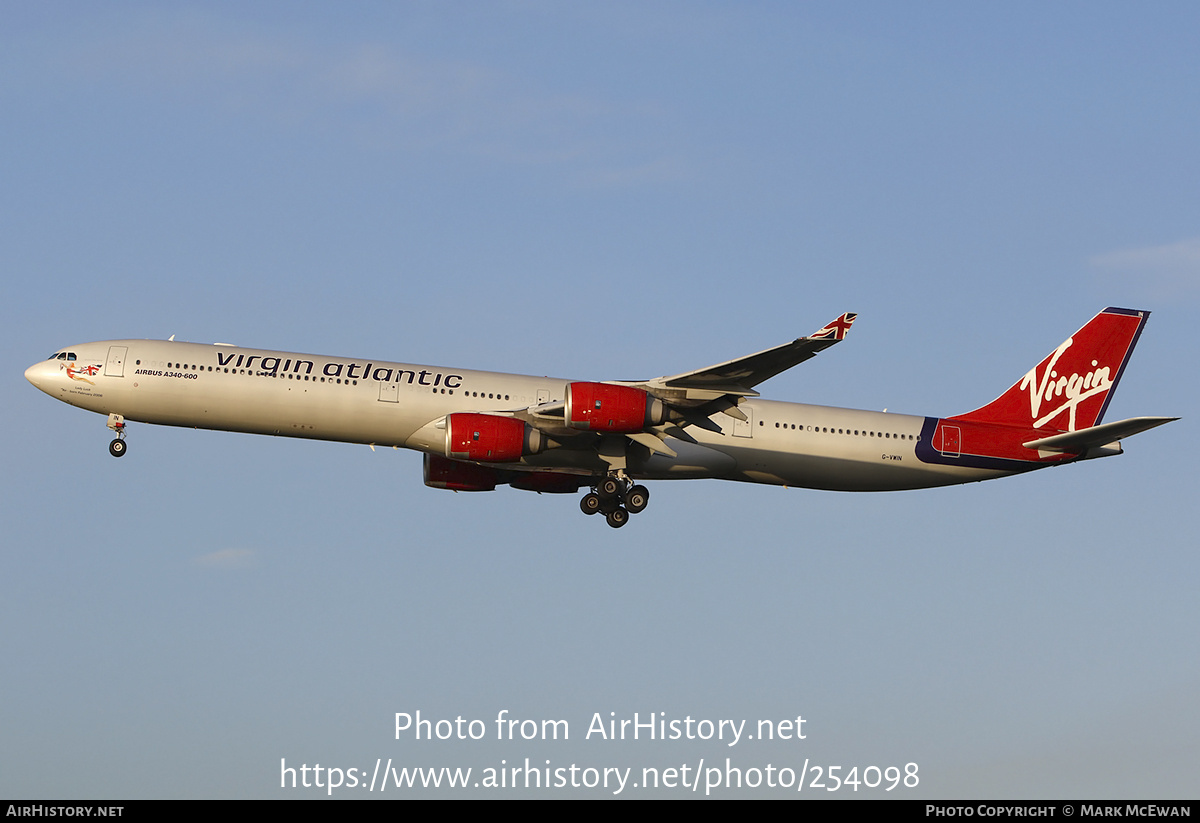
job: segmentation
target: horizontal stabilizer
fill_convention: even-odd
[[[1027,442],[1022,444],[1027,448],[1043,451],[1056,452],[1080,452],[1090,448],[1096,448],[1170,422],[1179,419],[1175,417],[1137,417],[1091,427],[1077,431],[1060,434]]]

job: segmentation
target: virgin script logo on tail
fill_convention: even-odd
[[[1068,431],[1076,431],[1076,410],[1079,404],[1091,397],[1102,394],[1112,387],[1110,366],[1099,366],[1097,360],[1091,360],[1092,369],[1082,376],[1077,372],[1060,376],[1055,368],[1060,358],[1073,345],[1073,338],[1067,338],[1048,359],[1040,379],[1036,366],[1025,375],[1019,385],[1020,390],[1029,389],[1030,413],[1034,428],[1041,428],[1064,411],[1069,411]],[[1052,402],[1057,398],[1064,398],[1062,403],[1039,418],[1043,402]]]

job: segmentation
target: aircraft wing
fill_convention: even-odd
[[[667,395],[676,393],[669,390],[684,391],[688,399],[715,399],[724,395],[759,396],[753,387],[766,380],[807,360],[843,339],[858,315],[847,312],[812,334],[767,350],[697,370],[649,381],[641,385],[657,394],[656,389]]]
[[[643,403],[649,395],[660,406],[654,422],[639,428],[621,428],[608,430],[657,453],[674,456],[675,452],[665,441],[668,436],[692,443],[698,442],[684,428],[694,426],[720,434],[725,432],[711,417],[720,412],[743,422],[748,418],[737,406],[742,397],[759,396],[754,386],[812,357],[843,339],[857,317],[856,313],[845,313],[812,334],[770,349],[702,369],[646,381],[607,381],[603,384],[571,384],[582,386],[610,385],[616,392],[638,389]],[[577,448],[593,448],[596,443],[596,435],[603,432],[567,420],[568,402],[555,400],[517,410],[491,413],[520,419],[562,445]]]

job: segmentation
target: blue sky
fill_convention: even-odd
[[[920,765],[919,797],[1194,797],[1199,753],[1196,530],[1194,330],[1200,320],[1200,61],[1194,55],[1198,13],[1190,4],[796,4],[606,3],[116,4],[9,5],[0,32],[0,257],[4,406],[14,427],[2,477],[5,535],[0,591],[0,795],[57,797],[292,797],[279,789],[280,761],[362,768],[387,757],[407,765],[494,767],[501,759],[638,768],[734,757],[735,764]],[[920,492],[854,496],[696,481],[652,485],[653,505],[619,533],[579,514],[575,498],[516,491],[459,496],[422,486],[419,455],[351,446],[131,425],[129,456],[112,460],[102,418],[53,402],[22,379],[25,367],[66,344],[125,337],[163,337],[589,379],[647,378],[712,364],[808,333],[845,310],[861,314],[847,342],[762,387],[772,399],[948,416],[986,403],[1105,305],[1154,312],[1108,416],[1179,415],[1184,420],[1127,441],[1124,456],[992,483]],[[806,717],[806,741],[608,743],[581,739],[594,712],[745,719]],[[394,740],[393,714],[491,719],[503,708],[518,718],[567,718],[573,739],[539,744]]]

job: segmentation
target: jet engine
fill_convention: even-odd
[[[608,433],[634,433],[666,421],[669,413],[662,401],[641,389],[625,386],[587,382],[576,382],[568,384],[565,400],[565,416],[567,425],[573,428]]]
[[[433,454],[426,453],[424,457],[424,479],[425,485],[435,488],[457,491],[492,491],[503,481],[495,469],[471,463],[464,463]]]
[[[445,455],[451,459],[491,462],[506,462],[517,461],[523,456],[540,452],[547,446],[546,439],[540,431],[515,418],[473,413],[454,413],[447,416]]]

